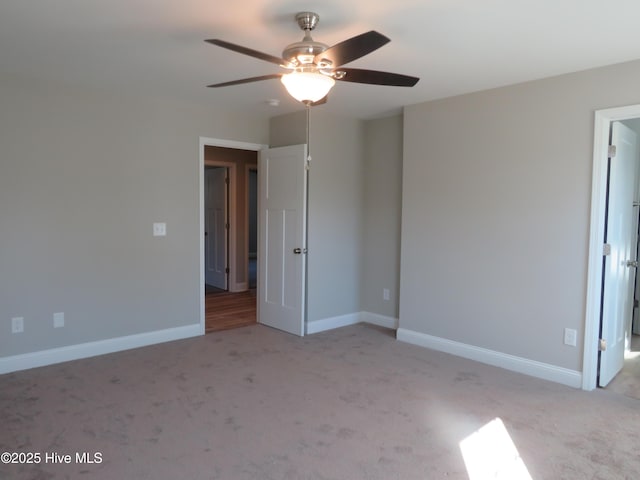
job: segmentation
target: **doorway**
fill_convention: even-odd
[[[591,212],[591,229],[590,236],[584,349],[582,389],[591,390],[598,386],[602,356],[611,354],[615,349],[607,350],[606,340],[601,342],[602,335],[606,335],[607,330],[614,330],[605,315],[601,315],[606,287],[607,264],[610,247],[606,244],[607,236],[606,222],[608,206],[608,199],[617,194],[617,187],[612,185],[612,191],[608,192],[609,170],[609,157],[614,154],[609,150],[611,126],[617,122],[634,123],[630,120],[640,118],[640,105],[596,111],[595,115]],[[617,331],[613,344],[619,343],[617,338],[624,334],[624,343],[615,355],[620,364],[623,360],[624,351],[629,349],[631,341],[631,310],[629,310],[629,318],[623,318],[624,328]],[[629,197],[624,199],[630,205],[638,199],[637,193],[638,177],[636,172],[633,181],[633,194],[623,194]],[[634,258],[624,258],[625,268],[633,266],[633,280],[637,275],[637,269],[633,264]],[[633,221],[637,222],[639,213],[637,204],[632,215]],[[635,162],[636,167],[639,160],[636,151]],[[615,259],[618,263],[622,259]]]
[[[257,280],[252,283],[250,258],[251,232],[257,230],[257,211],[253,221],[250,217],[251,196],[257,198],[257,192],[251,192],[249,174],[253,170],[257,173],[257,162],[258,152],[263,149],[262,145],[208,138],[200,138],[200,162],[199,169],[200,201],[200,321],[202,333],[256,323],[256,298]],[[208,187],[217,186],[216,191],[225,193],[226,209],[220,199],[211,206],[209,195],[213,193]],[[226,282],[215,284],[212,275],[213,271],[224,274],[219,278],[226,278]],[[251,253],[257,258],[257,249]]]

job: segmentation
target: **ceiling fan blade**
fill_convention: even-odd
[[[344,77],[336,80],[356,83],[371,84],[378,85],[412,87],[419,81],[419,78],[400,74],[363,69],[341,68],[336,70],[345,73]]]
[[[275,64],[280,66],[286,64],[287,62],[281,58],[277,57],[245,47],[228,42],[218,39],[209,39],[205,41],[211,44],[215,45],[262,60]]]
[[[335,45],[326,50],[315,57],[315,63],[317,64],[323,60],[327,60],[331,61],[334,68],[346,64],[370,53],[381,47],[391,40],[378,32],[372,30],[346,40]]]
[[[265,75],[256,77],[252,77],[238,80],[225,82],[216,84],[208,85],[208,87],[215,88],[235,85],[253,82],[265,80],[281,78],[283,74],[271,74],[269,75]]]

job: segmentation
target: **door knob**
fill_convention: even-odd
[[[637,268],[638,268],[639,262],[637,261],[632,261],[628,260],[627,262],[626,260],[626,266],[632,268],[630,267]]]
[[[294,254],[298,254],[307,253],[307,249],[298,248],[294,248],[293,251]]]

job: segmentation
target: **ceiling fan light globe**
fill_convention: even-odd
[[[320,73],[308,72],[294,72],[281,77],[281,81],[291,96],[301,102],[317,102],[326,96],[335,84],[335,80],[331,77]]]

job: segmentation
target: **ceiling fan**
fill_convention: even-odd
[[[330,47],[325,44],[312,39],[311,34],[319,20],[318,14],[311,12],[300,12],[295,17],[299,27],[305,32],[302,41],[293,43],[285,47],[281,58],[219,39],[208,39],[206,42],[277,65],[287,70],[287,73],[277,73],[214,84],[208,86],[215,88],[273,79],[280,79],[289,93],[298,100],[307,105],[318,105],[326,102],[327,94],[334,85],[336,80],[357,83],[378,85],[412,87],[418,82],[419,78],[400,74],[371,70],[341,67],[376,50],[390,41],[387,37],[373,30],[348,39]]]

